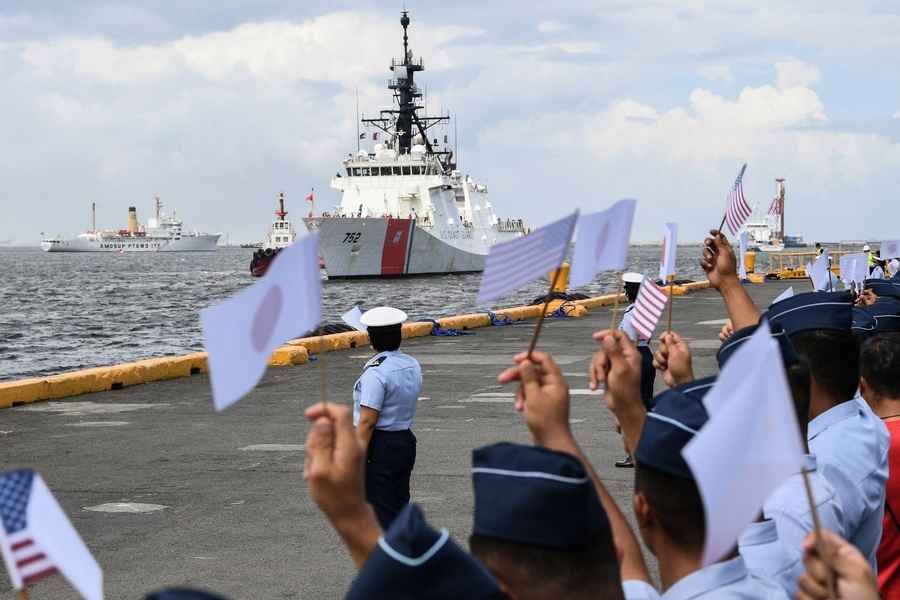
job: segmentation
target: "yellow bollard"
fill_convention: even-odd
[[[555,284],[552,289],[552,292],[565,293],[567,290],[569,280],[570,266],[569,262],[563,262],[559,269],[560,272]],[[554,270],[548,273],[548,278],[550,282],[553,282],[556,276],[557,270]]]
[[[745,269],[748,274],[755,272],[755,267],[757,255],[755,250],[750,250],[745,253],[744,257],[744,261]]]

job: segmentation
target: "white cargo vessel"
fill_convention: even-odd
[[[343,161],[343,168],[331,182],[331,187],[341,192],[341,202],[333,212],[305,218],[306,228],[320,232],[320,250],[328,278],[386,277],[483,271],[486,256],[491,245],[525,235],[526,229],[522,220],[498,219],[488,198],[487,187],[457,170],[455,153],[444,134],[442,144],[431,128],[448,125],[450,116],[431,117],[419,114],[421,94],[414,81],[414,72],[425,70],[422,60],[415,61],[408,47],[407,28],[410,21],[405,10],[401,19],[403,30],[403,58],[391,62],[392,77],[387,87],[393,91],[394,103],[391,109],[380,110],[380,117],[360,121],[372,132],[371,141],[378,141],[371,150],[360,149]]]
[[[220,234],[212,234],[195,231],[185,231],[181,220],[177,219],[174,213],[170,216],[163,214],[160,199],[155,197],[155,218],[149,219],[146,227],[139,223],[135,206],[128,208],[128,228],[117,230],[96,230],[96,220],[95,205],[92,205],[92,229],[79,235],[75,239],[45,238],[41,240],[41,248],[48,252],[205,252],[215,251]]]

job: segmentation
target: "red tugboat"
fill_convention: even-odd
[[[292,244],[296,238],[296,233],[290,221],[286,220],[287,212],[284,207],[284,193],[279,193],[279,209],[275,212],[276,218],[261,248],[254,251],[250,264],[250,272],[253,277],[262,277],[267,271],[270,265],[280,250]]]

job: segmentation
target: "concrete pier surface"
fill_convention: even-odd
[[[270,369],[256,390],[224,414],[213,413],[208,377],[201,375],[55,401],[41,402],[0,411],[0,437],[4,450],[1,468],[32,467],[41,473],[104,570],[107,599],[141,598],[144,593],[168,585],[184,584],[206,587],[235,599],[341,598],[356,570],[339,539],[312,502],[302,478],[303,446],[308,428],[301,411],[318,400],[319,372],[316,362],[300,366]],[[529,442],[529,434],[511,404],[515,389],[498,386],[496,377],[516,353],[526,349],[535,321],[481,329],[468,336],[409,339],[402,348],[422,362],[425,382],[414,426],[419,445],[411,492],[435,527],[445,527],[466,548],[472,520],[471,449],[501,440]],[[609,309],[594,309],[583,319],[548,319],[537,348],[554,354],[571,386],[573,431],[613,495],[630,518],[633,471],[614,468],[613,462],[623,456],[621,440],[599,396],[588,393],[586,370],[595,347],[589,334],[610,324]],[[716,290],[703,290],[675,298],[673,328],[690,340],[697,377],[714,373],[719,330],[727,312]],[[366,348],[324,354],[331,402],[351,403],[353,384],[372,349]],[[752,284],[746,287],[761,309],[791,284],[799,292],[809,290],[807,281]],[[43,580],[32,589],[33,600],[77,598],[60,576]],[[13,598],[5,572],[0,577],[0,598]],[[665,387],[658,376],[657,391]]]

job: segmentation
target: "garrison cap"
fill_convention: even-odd
[[[892,281],[880,279],[867,279],[864,283],[864,288],[872,291],[877,297],[890,297],[900,299],[900,285],[898,285]]]
[[[835,330],[850,331],[852,322],[853,295],[847,291],[841,292],[811,292],[799,294],[771,305],[767,311],[766,318],[772,326],[778,325],[782,327],[789,336],[799,332],[811,330]]]
[[[892,297],[879,297],[875,303],[862,309],[866,311],[875,320],[875,334],[881,333],[896,332],[900,331],[900,301]]]
[[[756,332],[758,325],[752,325],[734,332],[721,346],[717,353],[716,357],[720,370],[725,364],[738,349]],[[776,324],[771,327],[771,337],[777,341],[785,367],[789,367],[797,364],[800,360],[781,325]]]
[[[852,309],[852,317],[851,330],[859,339],[864,339],[875,333],[876,327],[876,321],[870,312],[855,305]]]
[[[372,598],[449,600],[459,598],[492,598],[498,596],[499,588],[493,577],[479,561],[460,548],[449,536],[447,530],[436,531],[428,525],[420,508],[414,504],[408,504],[394,520],[362,567],[346,596],[346,600],[359,600]]]
[[[382,327],[401,324],[407,320],[407,314],[403,311],[392,307],[383,306],[369,309],[361,315],[360,322],[368,327]]]
[[[640,273],[634,272],[627,272],[622,275],[622,279],[624,283],[641,284],[644,278],[644,275]]]
[[[206,591],[197,589],[182,587],[173,587],[160,590],[146,595],[145,600],[226,600],[225,597]]]
[[[597,496],[592,479],[586,472],[580,460],[569,454],[538,447],[503,442],[475,449],[472,456],[472,473],[475,501],[473,534],[529,545],[567,550],[588,547],[599,533],[606,531],[611,541],[611,528],[606,514]]]
[[[635,454],[635,458],[639,466],[647,466],[673,476],[685,479],[695,479],[692,472],[682,456],[682,450],[706,423],[709,417],[702,400],[717,379],[713,376],[676,386],[657,395],[654,409],[647,414]]]

